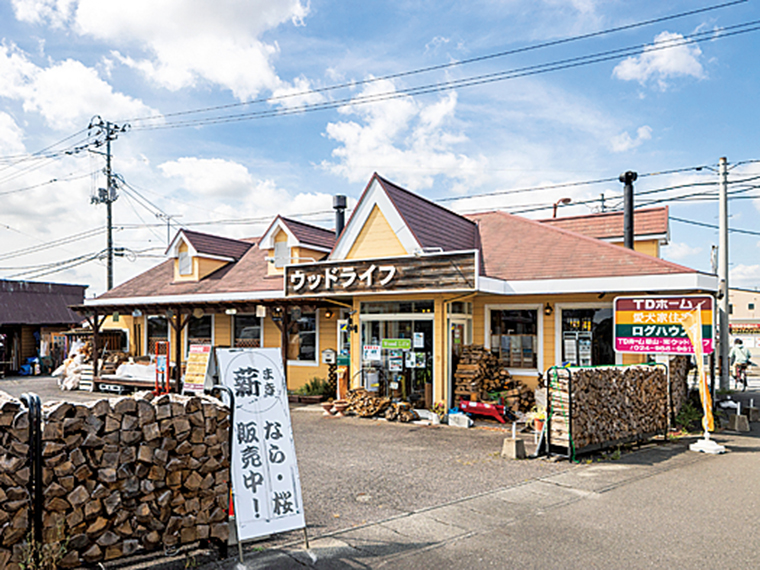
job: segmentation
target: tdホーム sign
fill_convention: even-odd
[[[713,296],[657,296],[619,297],[614,300],[614,347],[616,352],[631,353],[694,354],[694,349],[682,324],[683,319],[689,312],[697,310],[701,311],[702,329],[702,341],[704,354],[712,353],[714,349],[714,307]]]

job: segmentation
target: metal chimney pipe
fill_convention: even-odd
[[[336,238],[339,237],[343,230],[345,225],[345,211],[347,203],[346,195],[337,195],[333,197],[333,207],[335,210],[335,230]]]
[[[619,176],[620,182],[624,184],[624,247],[634,250],[634,209],[633,186],[633,182],[637,180],[637,172],[627,171]]]

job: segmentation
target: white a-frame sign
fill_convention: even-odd
[[[232,482],[238,537],[241,542],[246,540],[305,527],[305,521],[299,476],[292,433],[285,378],[279,349],[241,349],[216,349],[221,383],[229,387],[235,396],[233,439],[231,454]]]

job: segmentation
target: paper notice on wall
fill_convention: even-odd
[[[235,401],[232,451],[232,484],[238,537],[241,541],[305,527],[305,521],[298,468],[297,464],[280,349],[242,349],[216,349],[220,381],[234,392]]]

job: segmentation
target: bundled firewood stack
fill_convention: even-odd
[[[505,389],[500,393],[504,404],[513,412],[521,412],[525,413],[530,411],[535,404],[535,392],[518,380],[511,380],[505,385]]]
[[[512,379],[506,367],[502,366],[497,356],[488,349],[481,345],[470,345],[464,347],[454,375],[454,392],[457,399],[470,399],[489,400],[488,393],[501,391]]]
[[[602,445],[627,440],[634,440],[644,436],[662,432],[667,428],[667,380],[663,366],[641,366],[582,368],[572,370],[572,439],[576,450],[591,445]],[[567,375],[561,374],[549,378],[551,385],[549,403],[551,415],[552,444],[569,446],[568,422],[570,418]]]
[[[148,391],[133,396],[82,404],[60,403],[44,407],[43,451],[44,509],[44,541],[55,542],[67,536],[66,554],[58,566],[71,568],[128,555],[139,549],[167,548],[204,539],[228,540],[227,511],[229,499],[229,409],[214,398],[171,395],[155,397]]]
[[[346,410],[361,417],[372,417],[381,416],[390,421],[411,422],[419,419],[419,415],[414,410],[412,404],[408,402],[393,402],[389,397],[379,397],[374,395],[363,388],[353,390],[349,391],[346,398],[349,404]]]
[[[27,464],[29,416],[27,411],[20,402],[4,392],[0,392],[0,439],[2,443],[2,451],[0,455],[0,568],[13,568],[16,561],[20,560],[22,543],[27,538],[28,524],[31,518],[30,505],[31,501],[27,487],[30,477],[30,470]]]
[[[362,417],[374,417],[384,412],[391,405],[391,399],[386,397],[382,398],[374,395],[368,391],[362,388],[349,391],[346,398],[349,402],[348,411]]]
[[[404,423],[406,423],[419,420],[419,416],[412,406],[409,402],[399,402],[397,403],[393,403],[385,410],[384,415],[385,419],[389,421],[398,421]]]
[[[119,366],[123,363],[129,361],[129,355],[122,352],[115,352],[108,355],[104,360],[99,368],[99,374],[115,374]]]

